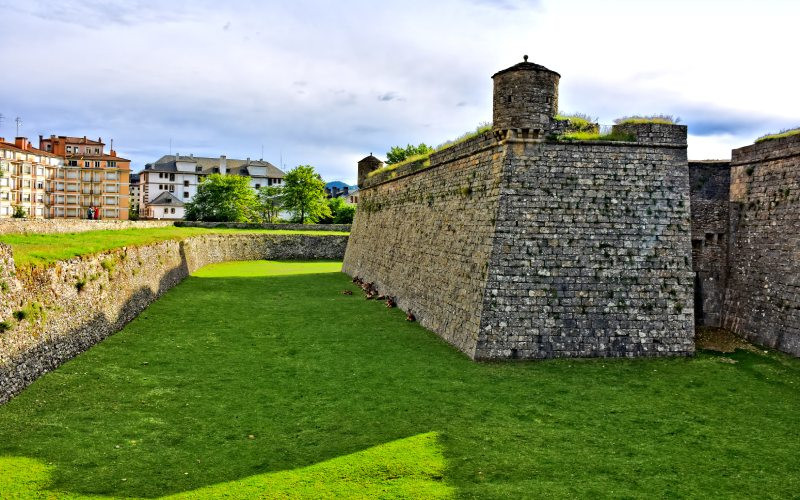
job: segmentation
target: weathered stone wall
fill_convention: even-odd
[[[500,202],[476,358],[522,358],[685,355],[694,352],[690,263],[688,175],[684,128],[682,140],[667,147],[606,143],[526,143],[515,146],[505,158]]]
[[[691,195],[692,255],[693,270],[695,274],[695,320],[698,325],[720,327],[722,320],[722,311],[728,274],[729,208],[730,176],[730,161],[702,161],[689,163]]]
[[[283,230],[323,231],[331,231],[350,232],[351,224],[295,224],[291,223],[273,224],[244,223],[226,222],[209,222],[187,221],[177,221],[173,224],[178,227],[224,228],[241,229],[260,229]]]
[[[724,326],[747,338],[800,357],[800,135],[782,139],[769,141],[734,150],[732,156],[730,199],[732,203],[729,282],[724,305]]]
[[[475,359],[601,356],[684,355],[694,353],[688,171],[685,145],[686,127],[677,127],[659,136],[680,138],[671,144],[556,143],[516,140],[464,144],[461,158],[433,164],[428,168],[383,174],[363,187],[360,207],[351,233],[343,271],[375,284],[381,293],[395,297],[399,306],[414,313],[421,323]]]
[[[0,334],[0,403],[5,402],[42,374],[53,369],[120,329],[160,295],[181,281],[193,271],[210,263],[235,260],[279,259],[342,259],[346,246],[347,236],[324,236],[253,234],[214,235],[195,236],[181,241],[169,241],[138,247],[123,248],[97,255],[60,262],[43,269],[27,269],[16,272],[10,248],[0,243],[0,320],[13,327]],[[20,320],[13,318],[24,310],[27,317]]]
[[[433,158],[431,167],[423,170],[396,170],[394,180],[382,173],[368,179],[368,188],[361,191],[361,198],[345,256],[343,271],[376,284],[381,293],[395,297],[400,308],[412,312],[423,326],[435,332],[470,356],[474,355],[480,320],[481,307],[496,214],[504,148],[489,140],[491,133],[458,146],[440,162]],[[459,157],[451,155],[457,151],[472,153]]]
[[[82,232],[100,230],[112,230],[138,228],[151,228],[173,226],[171,221],[144,221],[110,220],[68,219],[0,219],[0,234],[17,233],[55,233]]]
[[[219,222],[171,221],[142,221],[63,219],[0,219],[0,234],[21,233],[56,233],[79,232],[102,230],[116,230],[138,228],[155,228],[176,226],[183,227],[224,228],[256,229],[297,230],[330,231],[350,231],[351,224],[258,224]]]

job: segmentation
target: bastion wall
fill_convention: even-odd
[[[728,284],[725,297],[723,326],[749,339],[800,357],[800,136],[796,135],[780,139],[766,141],[732,151],[730,199],[731,204]]]
[[[45,268],[16,269],[10,246],[0,243],[0,322],[6,322],[6,330],[0,334],[0,403],[7,401],[41,375],[51,370],[119,330],[162,294],[183,280],[192,272],[208,264],[236,260],[285,259],[343,259],[347,237],[334,235],[324,236],[257,234],[212,234],[196,236],[180,241],[168,241],[137,247],[122,248],[100,254],[59,262]],[[25,311],[23,319],[14,318],[21,311]]]
[[[424,325],[474,359],[523,359],[556,357],[685,355],[694,353],[688,171],[686,159],[686,126],[644,124],[628,128],[632,142],[564,142],[520,138],[513,133],[489,133],[430,156],[430,166],[420,163],[377,172],[361,179],[361,200],[346,251],[343,271],[373,284]]]

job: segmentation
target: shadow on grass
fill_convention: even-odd
[[[391,497],[414,498],[448,498],[453,496],[452,488],[443,483],[444,459],[435,433],[428,433],[380,445],[361,452],[339,457],[300,469],[255,475],[235,481],[212,485],[160,498],[173,500],[219,498],[341,498],[357,496],[364,498]],[[4,498],[45,499],[70,498],[73,494],[47,490],[51,480],[51,468],[34,459],[13,457],[0,457],[0,490]]]
[[[705,353],[693,359],[623,360],[563,360],[527,363],[475,364],[416,324],[407,323],[402,312],[342,291],[356,289],[347,276],[324,267],[311,274],[280,274],[285,265],[265,263],[227,263],[202,270],[158,300],[119,333],[43,378],[0,410],[0,454],[52,465],[49,490],[101,495],[154,497],[191,491],[279,471],[292,471],[421,434],[436,432],[446,460],[444,482],[466,496],[612,496],[789,495],[800,487],[798,423],[800,364],[766,361],[760,375]],[[744,358],[759,364],[759,354],[743,353]],[[223,277],[234,273],[251,277]]]

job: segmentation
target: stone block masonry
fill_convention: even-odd
[[[734,150],[732,155],[730,189],[731,212],[730,216],[729,275],[724,304],[723,326],[749,339],[800,357],[800,136],[796,135],[776,140],[771,140]]]
[[[420,163],[369,173],[379,166],[371,156],[359,162],[360,203],[345,256],[343,271],[375,285],[380,293],[393,297],[401,308],[412,312],[421,323],[474,359],[523,359],[596,356],[611,357],[689,355],[694,352],[689,190],[685,126],[656,124],[624,125],[633,142],[582,141],[562,142],[553,137],[559,74],[527,61],[495,74],[494,130],[431,156],[429,165]]]
[[[722,325],[723,305],[728,275],[728,253],[730,213],[729,207],[730,177],[730,161],[702,161],[689,163],[691,196],[692,237],[692,261],[695,274],[695,320],[697,325],[718,327]]]
[[[137,247],[123,248],[100,254],[57,263],[49,267],[18,271],[15,267],[10,247],[0,243],[0,323],[5,325],[0,333],[0,403],[7,401],[37,378],[119,330],[160,295],[184,279],[193,271],[208,264],[234,260],[287,259],[342,259],[348,237],[335,235],[325,236],[259,234],[212,234],[196,236],[180,241],[168,241]]]

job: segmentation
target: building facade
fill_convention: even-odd
[[[144,170],[139,173],[139,201],[140,217],[148,219],[173,219],[178,220],[184,218],[184,204],[196,196],[198,184],[210,174],[237,175],[250,177],[250,186],[255,190],[265,186],[281,186],[283,182],[284,172],[268,162],[261,160],[252,160],[248,158],[244,160],[230,159],[223,155],[218,158],[172,155],[166,155],[152,164],[147,164]]]
[[[113,148],[107,153],[101,138],[96,141],[83,137],[56,136],[52,135],[48,138],[39,137],[39,149],[59,157],[63,159],[63,167],[56,169],[53,176],[48,180],[49,210],[47,216],[51,218],[93,218],[127,220],[129,216],[129,188],[130,160],[118,157]]]
[[[47,190],[49,180],[62,168],[63,160],[56,155],[32,147],[27,138],[18,136],[13,143],[6,142],[4,138],[0,138],[0,218],[12,217],[16,210],[21,209],[25,217],[34,218],[44,218],[48,216],[48,204],[49,200]]]

